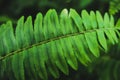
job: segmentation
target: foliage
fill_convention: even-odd
[[[38,13],[34,22],[34,27],[33,25],[32,18],[30,15],[24,23],[24,16],[19,19],[16,27],[14,31],[11,21],[9,21],[5,24],[1,25],[0,30],[0,71],[0,79],[3,80],[39,80],[37,79],[47,80],[49,75],[53,76],[55,78],[59,78],[60,74],[59,75],[59,71],[67,75],[69,74],[69,70],[68,67],[70,66],[72,69],[77,70],[78,68],[78,61],[82,63],[82,64],[86,66],[100,56],[100,52],[103,51],[107,52],[109,50],[109,46],[112,46],[107,44],[109,40],[109,44],[113,44],[118,43],[118,39],[117,35],[119,35],[119,30],[120,28],[116,26],[115,28],[114,24],[114,20],[113,16],[109,16],[106,12],[103,18],[99,11],[93,12],[95,11],[90,11],[90,15],[85,9],[81,13],[81,18],[78,14],[74,9],[70,9],[70,10],[69,14],[65,8],[61,13],[59,17],[54,9],[52,9],[48,11],[44,17],[41,13]]]
[[[112,14],[116,14],[120,9],[120,0],[111,0],[110,3],[109,13]]]
[[[119,55],[120,49],[120,36],[119,32],[120,22],[119,16],[120,10],[119,6],[120,2],[119,0],[0,0],[0,58],[0,80],[23,80],[27,79],[33,80],[37,80],[41,79],[44,80],[48,78],[48,80],[120,80],[119,73],[120,75],[120,69],[119,71],[120,63]],[[66,9],[61,12],[65,7]],[[69,9],[73,7],[75,9]],[[80,11],[82,13],[76,13]],[[33,15],[31,16],[28,15]]]
[[[120,72],[120,68],[119,70],[120,65],[120,61],[119,57],[120,53],[119,55],[120,49],[120,44],[115,44],[117,45],[112,46],[109,51],[108,54],[106,54],[103,56],[97,59],[97,61],[92,64],[91,63],[91,67],[89,67],[92,72],[95,71],[96,74],[99,75],[99,80],[119,80],[120,78],[119,74]]]

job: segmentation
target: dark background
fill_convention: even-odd
[[[88,11],[93,10],[95,10],[93,11],[98,10],[102,13],[109,12],[115,14],[118,18],[118,13],[120,13],[115,11],[118,10],[119,10],[120,3],[117,2],[120,2],[119,0],[0,0],[0,23],[8,21],[8,20],[12,20],[13,22],[13,23],[17,21],[21,16],[25,16],[26,17],[30,15],[33,17],[34,20],[35,16],[38,12],[42,12],[44,14],[50,9],[52,9],[50,8],[56,9],[57,12],[60,13],[62,9],[67,8],[67,9],[72,8],[76,9],[79,14],[82,11],[80,10],[86,9]],[[111,4],[110,6],[110,2],[113,2],[112,6]],[[111,11],[108,10],[112,9],[111,10]]]

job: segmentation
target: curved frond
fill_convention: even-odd
[[[91,11],[90,14],[85,10],[81,11],[81,17],[74,9],[70,9],[70,13],[65,9],[64,9],[59,16],[56,11],[54,9],[50,9],[43,18],[43,16],[41,13],[38,13],[34,22],[33,24],[32,19],[30,15],[24,23],[24,17],[19,18],[15,31],[12,25],[11,21],[10,21],[5,24],[1,25],[0,30],[0,79],[3,80],[39,80],[37,79],[47,80],[48,76],[48,73],[52,75],[55,79],[59,77],[59,71],[61,71],[65,74],[67,75],[69,74],[69,70],[68,68],[69,66],[75,70],[79,69],[78,68],[78,61],[85,65],[86,65],[94,59],[92,58],[99,57],[100,55],[100,49],[104,50],[106,52],[108,49],[107,45],[107,41],[109,41],[113,44],[117,43],[118,39],[117,35],[119,34],[119,27],[115,27],[114,24],[114,20],[112,16],[109,16],[106,12],[103,18],[99,11],[93,12],[95,11]]]

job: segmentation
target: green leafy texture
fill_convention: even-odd
[[[120,20],[119,18],[116,24],[116,25],[114,26],[119,28],[120,24]],[[117,35],[120,37],[119,31],[116,31]]]
[[[3,15],[1,15],[0,18],[0,24],[10,20],[13,22],[11,23],[16,23],[16,20],[13,19],[7,16]]]
[[[81,17],[74,9],[70,9],[70,13],[65,9],[64,9],[59,16],[56,11],[54,9],[50,9],[43,18],[43,16],[41,13],[38,13],[35,20],[33,24],[31,15],[30,15],[24,23],[24,17],[21,17],[18,21],[18,22],[16,27],[14,31],[12,25],[11,21],[9,21],[5,24],[1,25],[0,30],[0,78],[1,80],[5,79],[12,80],[39,80],[37,79],[47,80],[50,75],[54,77],[55,78],[59,78],[60,75],[59,72],[60,71],[67,75],[69,74],[69,70],[68,67],[70,66],[72,69],[77,70],[78,68],[78,61],[85,65],[86,66],[95,58],[100,56],[100,48],[102,48],[106,53],[107,49],[107,41],[109,41],[113,44],[117,43],[118,39],[117,34],[119,34],[119,27],[115,27],[114,25],[114,21],[113,17],[109,17],[107,13],[105,14],[103,18],[99,11],[94,12],[90,10],[90,14],[85,10],[81,11]]]
[[[95,72],[93,73],[96,73],[98,75],[99,79],[97,80],[119,80],[120,78],[119,73],[120,75],[120,68],[119,70],[120,64],[120,57],[119,59],[120,53],[119,55],[120,51],[120,41],[119,39],[119,43],[118,43],[113,46],[109,46],[109,52],[108,50],[107,54],[104,55],[99,58],[92,64],[91,63],[92,67],[91,67],[93,71],[97,71]]]
[[[111,0],[109,4],[110,4],[109,9],[109,13],[113,15],[117,13],[120,9],[120,0]]]
[[[120,69],[119,71],[120,64],[120,60],[119,60],[116,58],[112,56],[111,57],[111,52],[109,57],[108,55],[106,56],[102,56],[104,57],[99,58],[99,61],[98,59],[94,65],[93,63],[94,67],[92,67],[93,71],[97,70],[95,71],[98,71],[96,73],[99,77],[98,76],[99,79],[97,80],[119,80],[120,78],[119,73],[120,75]],[[113,53],[112,51],[112,55],[114,52],[114,56],[115,54],[117,56],[115,52],[116,52],[115,50]],[[114,49],[110,50],[111,51]]]

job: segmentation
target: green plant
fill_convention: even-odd
[[[120,75],[120,68],[119,70],[120,64],[120,57],[119,59],[120,53],[119,55],[120,49],[120,39],[119,42],[113,46],[109,45],[109,52],[108,50],[107,54],[104,54],[95,61],[94,63],[94,60],[92,64],[89,64],[91,65],[87,68],[91,71],[89,72],[94,72],[94,70],[96,74],[99,75],[99,80],[119,80],[120,78],[119,73]],[[119,27],[120,23],[120,19],[119,19],[116,24],[116,25],[114,26]],[[120,38],[120,35],[118,35],[119,36]]]
[[[33,24],[32,19],[30,15],[24,23],[24,17],[21,17],[18,21],[17,25],[14,29],[10,20],[6,24],[2,24],[0,28],[0,79],[3,80],[40,80],[38,79],[47,80],[49,75],[49,74],[55,78],[59,78],[59,71],[60,71],[67,75],[69,74],[69,70],[68,68],[69,66],[75,70],[79,69],[78,68],[78,61],[85,65],[86,66],[100,56],[101,51],[108,52],[111,45],[114,44],[118,43],[118,38],[120,28],[119,27],[114,25],[114,20],[113,16],[109,16],[106,12],[103,18],[99,11],[93,12],[95,11],[90,11],[89,15],[88,12],[84,10],[81,13],[81,18],[78,14],[74,9],[70,9],[70,10],[69,14],[65,8],[61,13],[59,17],[58,15],[54,9],[52,9],[48,11],[44,17],[41,13],[38,13],[34,22]],[[34,23],[34,28],[33,26]]]
[[[118,0],[111,0],[110,2],[109,13],[114,15],[115,14],[119,12],[120,8],[120,1]]]

